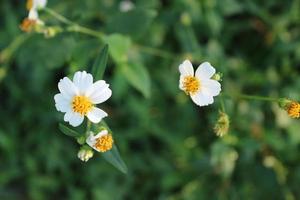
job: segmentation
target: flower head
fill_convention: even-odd
[[[93,152],[91,148],[85,145],[85,146],[82,147],[78,152],[77,157],[81,160],[85,162],[86,162],[91,158],[93,157]]]
[[[105,152],[111,150],[113,146],[113,141],[114,143],[111,133],[110,135],[106,129],[101,131],[98,134],[94,135],[95,134],[91,132],[87,139],[86,138],[86,143],[94,149],[99,152]]]
[[[83,121],[85,115],[92,123],[99,123],[103,118],[107,116],[107,113],[100,109],[95,106],[97,104],[102,103],[108,99],[112,95],[112,91],[109,89],[109,85],[104,80],[100,80],[93,83],[93,79],[92,75],[84,71],[79,71],[75,73],[72,81],[67,77],[65,77],[58,82],[58,88],[60,92],[54,96],[55,101],[55,105],[57,110],[65,113],[64,117],[64,121],[69,122],[69,124],[75,127],[80,125]]]
[[[212,79],[212,78],[216,71],[211,65],[207,62],[202,63],[197,69],[195,73],[192,65],[189,60],[185,60],[179,67],[180,74],[179,87],[182,90],[188,95],[190,95],[194,103],[200,106],[206,106],[213,103],[214,101],[213,97],[218,95],[221,90],[221,84],[217,81]]]
[[[216,134],[216,135],[221,137],[228,133],[229,128],[230,124],[230,121],[228,115],[225,113],[220,111],[219,113],[219,117],[217,122],[215,126],[214,127],[214,131]]]
[[[285,110],[286,110],[286,111],[291,118],[300,118],[300,103],[297,102],[286,98],[282,98],[277,102],[279,102],[279,106]]]

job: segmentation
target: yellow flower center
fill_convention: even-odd
[[[92,107],[92,103],[91,102],[87,97],[83,96],[75,96],[73,99],[72,103],[72,107],[73,111],[82,114],[80,115],[85,115],[90,111]]]
[[[27,0],[26,5],[27,10],[30,10],[33,6],[33,0]]]
[[[188,76],[184,78],[183,83],[183,87],[185,92],[191,94],[193,94],[199,90],[200,86],[200,82],[196,77],[192,76]]]
[[[107,134],[107,135],[102,136],[97,139],[95,145],[93,146],[101,152],[105,152],[111,149],[112,149],[113,143],[114,142],[111,134]]]
[[[36,21],[36,20],[25,18],[20,26],[20,29],[25,32],[30,32],[34,29],[37,22]]]
[[[296,102],[292,102],[289,106],[287,110],[289,116],[293,118],[299,118],[300,116],[300,104]]]

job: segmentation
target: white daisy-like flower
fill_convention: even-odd
[[[46,7],[47,1],[48,0],[27,0],[26,6],[28,10],[36,10]]]
[[[221,89],[221,85],[218,81],[211,79],[216,72],[215,68],[211,66],[210,62],[205,62],[200,65],[197,69],[195,73],[192,64],[189,60],[185,60],[179,67],[180,74],[179,87],[182,90],[187,94],[190,95],[194,103],[200,106],[206,106],[213,103],[214,101],[213,97],[219,95]]]
[[[97,134],[95,136],[93,132],[89,133],[91,134],[87,137],[86,142],[87,144],[95,150],[99,152],[105,152],[111,150],[113,146],[113,141],[114,143],[111,133],[110,135],[106,129],[105,129],[101,131]]]
[[[59,81],[58,86],[60,93],[54,96],[55,101],[55,105],[57,110],[65,113],[64,117],[64,121],[69,122],[69,124],[75,127],[80,125],[83,121],[85,115],[92,123],[99,123],[108,114],[94,105],[102,103],[111,97],[112,93],[108,85],[104,80],[100,80],[93,83],[93,76],[85,71],[79,71],[75,73],[72,81],[67,77],[65,77]]]

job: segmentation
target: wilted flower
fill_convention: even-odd
[[[112,91],[109,89],[109,85],[104,80],[100,80],[93,83],[93,76],[85,71],[81,72],[79,71],[75,73],[72,81],[67,77],[65,77],[59,81],[58,86],[60,93],[54,96],[56,109],[67,114],[64,115],[64,121],[69,122],[69,124],[75,127],[80,125],[83,121],[85,115],[92,123],[100,123],[101,119],[107,116],[107,113],[100,109],[94,105],[104,102],[112,95]]]
[[[229,128],[230,124],[230,121],[228,116],[225,112],[221,112],[220,110],[219,115],[219,117],[217,123],[215,124],[214,131],[216,134],[216,135],[221,137],[228,133]]]
[[[86,146],[84,146],[79,150],[77,155],[79,159],[85,162],[86,162],[91,158],[93,157],[93,151],[90,147]]]
[[[214,66],[213,68],[210,63],[206,62],[202,63],[197,69],[195,73],[192,65],[189,60],[185,60],[179,67],[180,74],[179,87],[181,90],[185,91],[186,94],[190,95],[194,103],[200,106],[205,106],[213,103],[214,101],[213,97],[218,95],[221,90],[221,85],[218,81],[211,79],[215,72]]]
[[[279,106],[287,111],[288,115],[293,118],[299,118],[300,116],[300,104],[298,102],[284,98],[283,98],[279,100]]]
[[[86,143],[94,149],[99,152],[105,152],[111,150],[113,146],[113,141],[114,143],[111,133],[110,135],[106,129],[101,131],[98,134],[94,135],[95,134],[91,132],[87,139],[86,138]]]

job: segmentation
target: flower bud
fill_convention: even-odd
[[[220,72],[216,73],[212,76],[212,79],[218,81],[222,81],[223,74]]]
[[[77,155],[79,159],[85,162],[86,162],[91,158],[93,157],[93,150],[89,147],[86,145],[82,147],[81,148],[78,153]]]
[[[214,127],[214,131],[216,134],[216,135],[221,137],[228,133],[229,128],[230,124],[230,121],[228,116],[225,112],[221,112],[220,110],[219,115],[219,117],[217,122]]]

